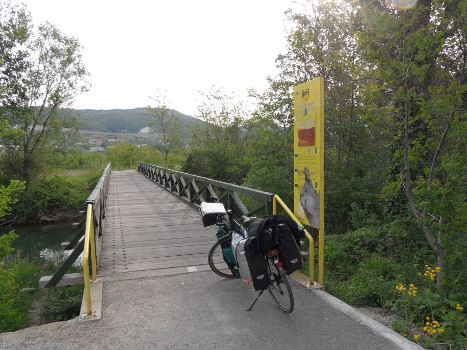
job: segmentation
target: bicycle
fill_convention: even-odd
[[[208,255],[208,263],[213,272],[222,277],[231,279],[240,278],[239,271],[235,256],[235,252],[231,251],[233,260],[226,259],[223,249],[231,245],[233,231],[239,233],[243,238],[247,238],[247,231],[243,226],[235,220],[231,211],[227,211],[225,215],[218,215],[215,223],[218,227],[216,234],[218,240],[211,248]],[[294,299],[291,287],[286,274],[279,259],[279,251],[276,247],[267,251],[264,256],[267,263],[267,270],[270,282],[267,289],[272,298],[281,310],[286,313],[291,313],[294,308]],[[251,311],[253,307],[265,290],[261,290],[247,311]],[[250,219],[251,218],[244,218],[244,223]]]

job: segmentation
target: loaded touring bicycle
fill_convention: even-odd
[[[303,261],[299,249],[300,241],[305,235],[302,227],[289,218],[274,216],[259,218],[241,217],[242,224],[234,218],[231,210],[227,211],[222,203],[217,202],[213,203],[203,202],[200,206],[200,211],[204,227],[217,225],[217,241],[210,250],[208,257],[208,263],[214,273],[225,278],[239,278],[245,286],[249,286],[259,293],[247,311],[251,311],[260,296],[267,290],[280,309],[288,314],[294,310],[294,299],[291,287],[287,275],[303,267]]]

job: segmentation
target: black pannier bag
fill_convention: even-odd
[[[269,274],[267,268],[265,256],[261,251],[257,249],[257,242],[254,242],[258,239],[255,237],[249,237],[246,241],[244,245],[245,255],[253,284],[254,289],[257,291],[264,290],[268,287],[270,283]]]
[[[285,224],[288,226],[298,246],[302,246],[300,241],[304,239],[305,237],[305,232],[303,227],[299,225],[292,219],[288,217],[281,216],[277,216],[276,219],[276,225]]]
[[[266,217],[264,218],[258,218],[252,219],[248,225],[247,230],[247,236],[252,239],[255,238],[255,240],[250,242],[250,244],[254,244],[254,249],[264,253],[271,249],[275,248],[275,240],[273,236],[273,227],[274,221],[273,217]]]
[[[257,245],[256,249],[266,252],[271,249],[275,248],[277,245],[277,237],[275,237],[274,227],[276,227],[281,224],[284,224],[288,226],[292,235],[295,240],[297,245],[300,246],[302,242],[299,242],[305,238],[305,233],[303,227],[299,225],[293,220],[290,218],[282,216],[273,216],[275,215],[262,218],[256,218],[251,220],[247,228],[248,237],[256,237],[259,239],[254,243]]]
[[[291,274],[295,271],[300,269],[303,267],[303,263],[302,259],[296,240],[291,231],[289,225],[282,223],[276,226],[276,233],[278,241],[279,249],[279,258],[287,275]]]

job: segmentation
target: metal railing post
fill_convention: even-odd
[[[92,204],[88,204],[87,207],[86,225],[85,234],[83,254],[83,262],[84,284],[85,301],[86,309],[86,315],[92,315],[91,296],[90,287],[89,264],[89,248],[90,234],[91,230],[94,230],[93,225],[93,211]]]
[[[90,240],[92,269],[92,280],[95,281],[97,280],[97,262],[96,247],[95,234],[94,215],[94,211],[91,204],[91,225],[89,235],[90,235],[89,240]],[[100,229],[100,224],[99,227]]]

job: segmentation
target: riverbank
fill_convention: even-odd
[[[79,216],[79,211],[84,208],[84,203],[99,179],[101,175],[101,171],[86,171],[83,170],[74,172],[58,173],[39,178],[27,184],[26,189],[23,194],[19,198],[13,212],[16,219],[16,224],[58,223],[76,220]]]
[[[5,233],[0,240],[0,248],[11,246],[10,253],[4,260],[0,274],[0,287],[5,295],[11,296],[3,306],[10,309],[10,313],[0,321],[0,331],[10,331],[57,321],[66,320],[79,315],[83,288],[79,286],[51,289],[39,289],[39,280],[41,276],[53,274],[68,254],[61,246],[62,241],[68,241],[77,233],[72,227],[71,222],[53,225],[21,225],[13,228],[16,233],[16,238],[11,242],[11,235]],[[70,268],[71,272],[78,271],[82,267],[77,266]]]

